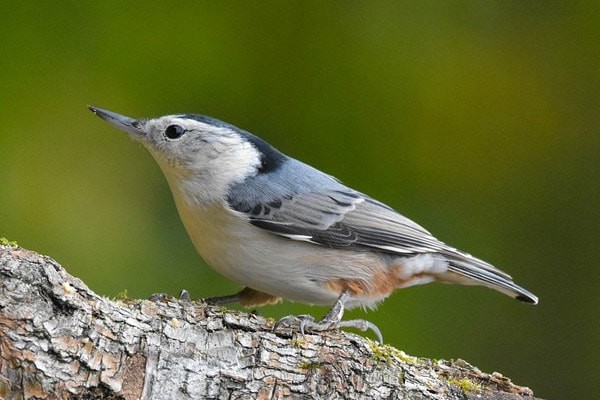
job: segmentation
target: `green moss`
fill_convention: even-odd
[[[13,247],[17,247],[18,245],[16,241],[11,241],[4,237],[0,237],[0,245],[3,245]]]
[[[307,342],[307,340],[306,339],[298,338],[292,338],[290,341],[294,348],[300,348],[304,346]]]
[[[461,388],[462,392],[465,394],[468,392],[480,392],[483,390],[481,385],[474,382],[466,378],[458,379],[457,379],[452,378],[447,380],[449,384],[454,385],[455,385]]]
[[[113,301],[121,301],[126,300],[129,298],[127,289],[124,289],[117,293],[113,299]]]
[[[298,368],[300,369],[311,370],[315,370],[321,367],[321,363],[317,362],[303,361],[298,364]]]
[[[383,345],[375,341],[367,340],[372,352],[371,359],[377,362],[383,362],[387,363],[395,359],[401,360],[406,363],[416,364],[420,361],[416,357],[410,356],[400,350],[388,345]]]
[[[395,356],[406,363],[413,364],[420,364],[421,362],[417,357],[409,355],[399,349],[395,354]]]
[[[371,359],[377,362],[387,363],[392,360],[392,352],[388,348],[388,346],[382,345],[372,342],[371,348],[372,352]]]

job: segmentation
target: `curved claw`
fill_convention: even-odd
[[[288,315],[288,316],[283,317],[276,321],[273,326],[273,331],[276,331],[280,325],[284,324],[288,324],[290,325],[296,322],[297,317],[292,315]]]
[[[367,322],[368,326],[367,328],[374,332],[377,337],[380,344],[383,344],[383,339],[382,334],[379,328],[374,324],[368,321]]]
[[[379,328],[374,324],[369,321],[358,319],[352,320],[340,321],[337,325],[338,328],[343,327],[350,327],[358,329],[364,332],[370,329],[376,335],[379,342],[383,344],[383,339],[382,334]]]
[[[293,315],[290,315],[283,317],[276,322],[273,327],[273,331],[275,331],[283,324],[291,325],[298,324],[299,329],[302,335],[304,335],[307,324],[312,324],[315,320],[313,316],[307,315],[301,315],[297,316]]]
[[[299,322],[299,330],[302,336],[303,335],[304,337],[305,333],[305,329],[307,322],[306,320],[300,319]]]

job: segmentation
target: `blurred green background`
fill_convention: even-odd
[[[127,2],[24,2],[0,5],[0,42],[0,235],[55,258],[98,293],[113,296],[125,288],[133,298],[160,291],[175,294],[186,287],[195,298],[230,293],[239,288],[207,268],[196,254],[180,222],[166,184],[156,164],[143,148],[93,115],[85,108],[88,103],[136,117],[185,112],[208,114],[258,134],[285,152],[340,178],[345,183],[393,206],[449,243],[485,259],[512,274],[519,283],[541,297],[540,306],[525,305],[487,289],[434,284],[397,291],[374,312],[352,311],[346,316],[368,318],[382,329],[386,341],[412,355],[435,358],[464,358],[485,371],[499,371],[546,399],[588,399],[600,391],[599,251],[600,119],[600,1],[402,2]],[[322,314],[327,309],[286,302],[260,309],[261,314],[277,318],[290,313]]]

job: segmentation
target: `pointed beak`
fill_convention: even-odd
[[[135,137],[141,137],[145,136],[145,132],[143,130],[143,123],[138,120],[125,116],[106,110],[93,106],[87,106],[93,113],[101,118],[115,127],[119,129],[127,132],[131,134]]]

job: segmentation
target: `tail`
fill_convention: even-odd
[[[538,297],[532,293],[514,283],[511,276],[484,261],[465,253],[452,249],[453,250],[444,254],[448,262],[448,270],[449,274],[444,277],[446,281],[470,285],[478,285],[485,286],[503,293],[520,301],[534,305],[538,303]]]

